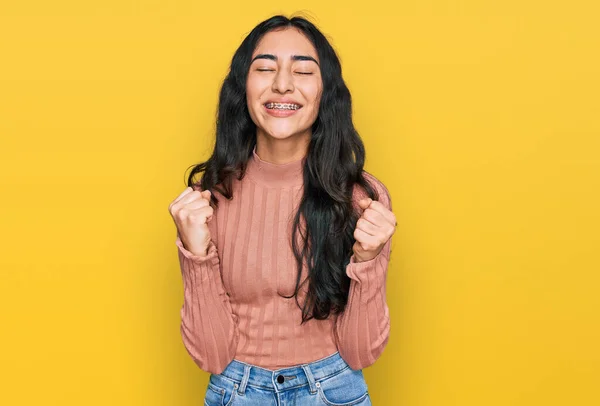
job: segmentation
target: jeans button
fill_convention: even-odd
[[[278,375],[277,378],[277,382],[280,384],[284,383],[285,379],[282,375]]]

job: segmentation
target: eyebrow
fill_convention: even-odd
[[[291,58],[294,61],[314,61],[319,67],[319,64],[316,59],[310,56],[306,55],[292,55]],[[258,54],[252,59],[251,63],[258,59],[267,59],[275,61],[279,60],[277,56],[272,54]]]

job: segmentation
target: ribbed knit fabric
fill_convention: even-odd
[[[210,223],[211,241],[207,256],[197,256],[186,250],[178,235],[176,242],[184,288],[184,300],[181,312],[181,333],[185,347],[198,366],[208,372],[218,374],[234,359],[272,370],[315,361],[339,351],[343,359],[355,370],[370,366],[380,356],[388,341],[390,325],[385,286],[391,239],[373,260],[357,263],[353,255],[346,269],[351,281],[348,303],[343,313],[324,320],[313,319],[301,326],[301,311],[294,298],[286,299],[278,294],[290,296],[294,291],[297,269],[291,246],[292,223],[302,196],[304,159],[281,165],[262,161],[255,152],[248,163],[245,177],[240,181],[234,180],[233,197],[230,201],[214,191],[220,203]],[[379,192],[379,201],[391,210],[389,192],[375,177],[365,172],[365,177]],[[355,203],[366,195],[356,186],[354,194]],[[306,267],[301,278],[308,276]]]

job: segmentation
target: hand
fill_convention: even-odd
[[[365,198],[358,202],[359,206],[364,210],[360,218],[358,219],[354,233],[355,242],[353,249],[356,262],[362,262],[370,260],[377,256],[385,244],[391,237],[395,231],[396,223],[395,215],[382,204],[369,198]]]
[[[200,256],[206,256],[211,238],[210,232],[207,223],[211,220],[213,213],[213,209],[210,205],[211,192],[207,190],[203,191],[196,190],[191,187],[187,187],[169,206],[169,211],[176,225],[181,240],[185,248],[193,254]]]

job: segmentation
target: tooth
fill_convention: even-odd
[[[270,109],[293,110],[297,110],[301,107],[293,103],[275,103],[271,102],[273,103],[267,103],[265,106]]]

